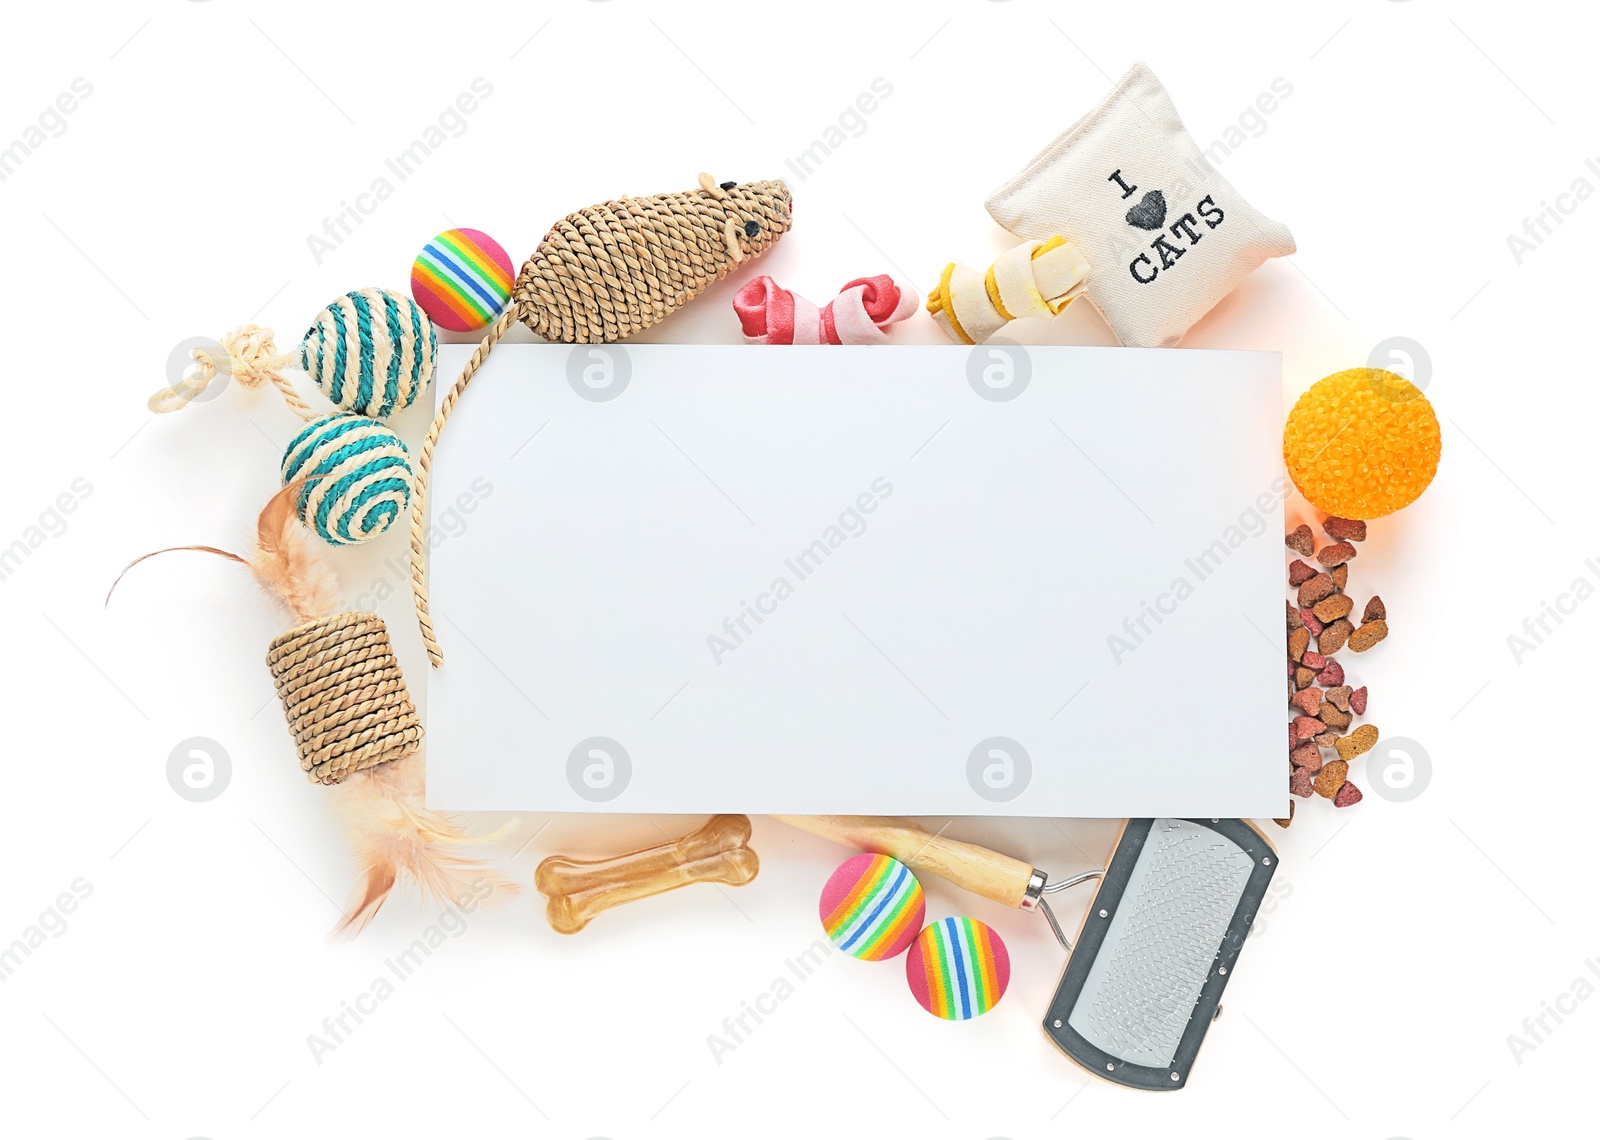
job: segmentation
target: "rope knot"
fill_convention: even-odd
[[[276,384],[282,377],[279,369],[290,362],[291,357],[277,354],[273,330],[253,325],[244,325],[224,335],[219,344],[229,357],[223,366],[240,384],[252,389],[268,382]],[[196,348],[191,354],[200,365],[204,373],[214,374],[219,367],[204,348]]]
[[[149,398],[148,406],[155,414],[178,411],[205,392],[219,374],[227,375],[247,389],[255,389],[269,383],[278,388],[291,408],[304,419],[313,414],[281,370],[294,365],[297,359],[291,354],[278,354],[272,330],[254,325],[245,325],[229,331],[217,343],[218,353],[203,346],[191,349],[190,356],[194,362],[174,384],[157,392]]]

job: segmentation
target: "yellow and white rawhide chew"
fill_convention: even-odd
[[[1006,252],[984,273],[953,262],[943,270],[938,286],[929,297],[925,307],[948,336],[959,343],[974,344],[985,342],[1012,320],[1028,317],[1050,317],[1060,312],[1085,289],[1090,267],[1076,246],[1059,235],[1044,241],[1028,241]]]

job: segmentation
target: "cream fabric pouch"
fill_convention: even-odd
[[[1092,267],[1085,296],[1105,318],[1121,344],[1139,347],[1169,347],[1177,344],[1192,325],[1266,259],[1296,252],[1293,238],[1287,227],[1260,214],[1211,166],[1184,127],[1166,90],[1146,64],[1135,64],[1103,102],[1068,129],[990,196],[985,205],[996,223],[1027,239],[1044,239],[1059,233],[1077,245]]]

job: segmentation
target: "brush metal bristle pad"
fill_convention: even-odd
[[[1149,819],[1130,820],[1118,842],[1044,1021],[1045,1032],[1068,1056],[1095,1074],[1126,1086],[1154,1090],[1183,1088],[1275,867],[1278,859],[1263,836],[1243,820]]]

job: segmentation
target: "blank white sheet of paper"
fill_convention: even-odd
[[[499,345],[454,411],[436,455],[430,496],[431,608],[446,660],[427,682],[428,803],[463,810],[1078,816],[1279,816],[1286,812],[1280,362],[1276,353],[1015,346],[943,347],[575,346]],[[442,349],[439,382],[453,381],[471,346]]]

